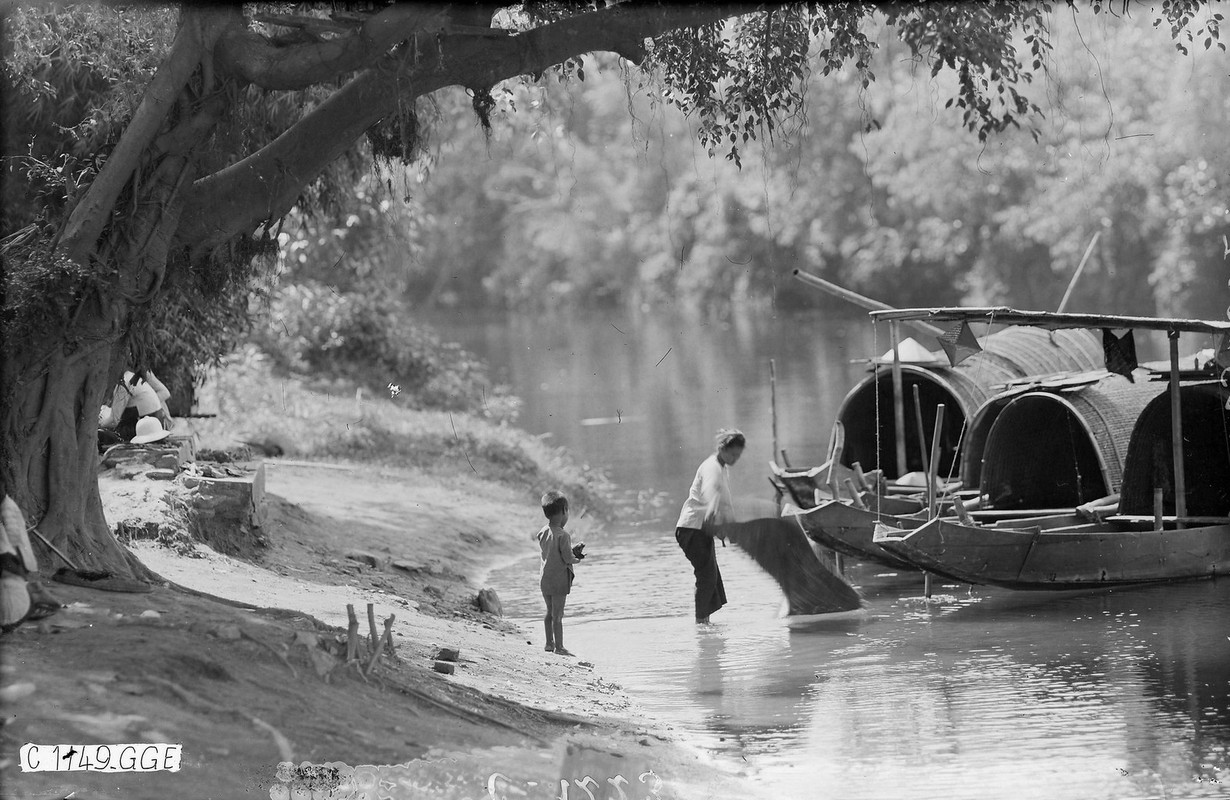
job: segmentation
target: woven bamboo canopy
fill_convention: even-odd
[[[1169,339],[1170,361],[1169,389],[1166,405],[1169,421],[1169,471],[1162,467],[1165,458],[1162,437],[1141,432],[1140,439],[1149,441],[1149,456],[1129,456],[1128,463],[1149,463],[1149,469],[1133,465],[1125,482],[1133,495],[1126,505],[1121,504],[1122,510],[1140,512],[1139,488],[1147,486],[1149,495],[1169,493],[1171,508],[1180,525],[1189,512],[1189,499],[1196,503],[1196,508],[1214,509],[1211,515],[1228,513],[1222,498],[1230,470],[1222,471],[1223,461],[1230,461],[1230,436],[1225,436],[1224,402],[1207,423],[1197,417],[1193,422],[1201,433],[1211,434],[1206,438],[1185,436],[1185,418],[1196,414],[1184,410],[1184,390],[1179,363],[1178,341],[1181,333],[1221,335],[1221,353],[1230,347],[1230,322],[1114,315],[1024,311],[1003,307],[982,308],[947,308],[878,310],[870,312],[875,321],[980,322],[1053,330],[1070,329],[1140,329],[1166,331]],[[1194,481],[1203,487],[1207,472],[1219,476],[1222,483],[1206,492],[1191,492],[1188,487],[1187,462],[1195,457],[1198,474]],[[1189,457],[1185,451],[1189,449],[1205,455]],[[1223,387],[1219,385],[1213,391],[1216,395]]]
[[[1216,382],[1182,385],[1180,402],[1184,435],[1183,470],[1186,478],[1185,497],[1187,514],[1194,516],[1230,516],[1230,408],[1230,390]],[[1153,489],[1162,488],[1164,514],[1176,514],[1174,468],[1171,456],[1171,398],[1169,394],[1161,394],[1148,403],[1141,413],[1132,432],[1126,456],[1120,502],[1121,513],[1142,515],[1153,514]]]
[[[972,418],[963,448],[962,477],[967,486],[978,486],[992,508],[1052,508],[1079,505],[1119,491],[1131,433],[1144,407],[1167,389],[1164,383],[1149,381],[1146,370],[1137,370],[1135,383],[1120,375],[1105,373],[1095,382],[1066,386],[1059,381],[1049,387],[1001,395],[987,402]]]
[[[990,335],[982,342],[983,351],[953,367],[928,367],[901,363],[904,408],[908,423],[905,427],[906,472],[923,469],[923,452],[929,449],[938,404],[945,405],[945,419],[941,439],[938,475],[952,475],[963,424],[986,402],[1001,392],[1004,384],[1026,377],[1098,370],[1104,365],[1101,338],[1086,330],[1051,332],[1024,327],[1009,328]],[[880,365],[845,396],[836,415],[845,427],[845,448],[840,460],[847,466],[859,461],[864,469],[883,468],[888,477],[899,477],[895,457],[897,438],[893,414],[894,390],[889,367]],[[926,443],[920,443],[914,401],[914,387],[918,386]]]

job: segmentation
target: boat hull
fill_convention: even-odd
[[[921,524],[924,520],[920,517],[887,515],[870,510],[859,509],[842,501],[828,501],[808,510],[792,515],[807,536],[817,543],[854,558],[870,561],[895,569],[915,571],[919,568],[899,555],[880,546],[872,540],[877,520],[897,530],[909,529]]]
[[[879,528],[873,538],[877,545],[920,568],[960,582],[1029,590],[1046,589],[1061,590],[1184,580],[1216,576],[1230,572],[1230,521],[1184,528],[1169,527],[1163,531],[1133,529],[1141,527],[1112,521],[1064,527],[1022,526],[966,526],[950,518],[938,518],[909,531]]]

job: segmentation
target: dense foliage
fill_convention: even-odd
[[[454,344],[443,342],[428,330],[411,322],[397,302],[371,294],[339,293],[334,288],[312,281],[284,286],[272,304],[267,323],[256,328],[254,340],[272,359],[275,367],[310,377],[318,384],[352,390],[355,386],[366,387],[372,394],[396,396],[403,394],[411,407],[463,411],[479,417],[508,421],[516,416],[517,402],[504,387],[490,385],[483,364]]]
[[[790,115],[765,146],[736,136],[741,160],[706,157],[693,143],[712,129],[700,104],[687,116],[665,100],[668,91],[610,57],[585,58],[584,81],[577,76],[508,83],[497,93],[491,135],[475,125],[464,96],[441,95],[435,148],[409,185],[410,207],[393,203],[381,219],[395,235],[407,295],[420,305],[510,306],[678,303],[715,311],[741,296],[785,307],[819,300],[788,278],[796,266],[894,304],[999,303],[1054,309],[1095,234],[1097,239],[1068,309],[1221,317],[1228,305],[1223,237],[1230,229],[1230,96],[1224,91],[1227,58],[1220,48],[1198,44],[1187,57],[1176,53],[1170,31],[1149,18],[1090,15],[1087,8],[1051,17],[1051,45],[1028,55],[1046,66],[1045,78],[1021,89],[1042,111],[988,132],[982,145],[962,133],[970,112],[943,99],[959,92],[960,75],[936,74],[882,27],[868,33],[879,45],[877,61],[833,70],[818,51]]]

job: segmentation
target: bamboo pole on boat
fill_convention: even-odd
[[[793,272],[794,277],[807,285],[820,289],[870,311],[881,310],[895,310],[892,306],[862,295],[796,268]],[[921,320],[908,320],[914,327],[925,334],[938,337],[944,334],[944,329]]]
[[[936,404],[936,417],[931,448],[929,469],[925,474],[927,482],[928,518],[933,520],[937,515],[936,487],[935,483],[939,457],[938,449],[941,438],[945,412],[945,404]],[[932,596],[932,574],[928,571],[924,571],[924,596],[929,600]]]
[[[1070,281],[1057,309],[1057,313],[1062,313],[1066,307],[1075,286],[1087,262],[1100,235],[1101,230],[1095,232],[1089,244]]]
[[[900,332],[898,323],[894,320],[890,325],[890,329],[892,348],[892,373],[894,420],[894,424],[896,440],[896,458],[898,479],[907,472],[905,441],[904,396],[903,379],[900,360],[899,347]]]
[[[915,383],[912,387],[913,393],[916,426],[919,439],[919,445],[922,461],[922,470],[925,475],[930,473],[928,453],[928,447],[925,435],[925,431],[920,398],[920,389],[919,384]]]
[[[778,455],[778,437],[777,416],[776,393],[776,380],[775,359],[769,358],[770,378],[771,400],[771,418],[772,450],[774,463],[777,463]]]
[[[939,456],[939,446],[944,422],[945,408],[944,404],[936,404],[936,417],[933,438],[931,443],[930,466],[930,471],[926,474],[928,485],[929,518],[934,518],[937,514],[938,505],[936,484]]]
[[[1186,515],[1186,494],[1183,450],[1178,347],[1179,331],[1173,329],[1168,332],[1170,359],[1170,383],[1172,451],[1173,461],[1176,527],[1181,529],[1185,527],[1182,520]]]

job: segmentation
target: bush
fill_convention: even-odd
[[[500,421],[514,420],[521,404],[504,386],[490,384],[484,364],[455,344],[441,342],[433,332],[408,320],[406,310],[397,303],[377,296],[339,292],[315,281],[283,286],[271,304],[269,324],[258,327],[254,340],[273,360],[275,365],[287,371],[310,377],[316,386],[333,390],[357,384],[377,393],[403,396],[411,406],[422,409],[454,410]]]
[[[217,409],[218,417],[193,422],[203,448],[231,451],[240,443],[277,444],[286,456],[311,459],[338,460],[417,468],[442,476],[470,475],[523,488],[534,503],[547,485],[565,492],[576,509],[588,508],[600,518],[610,513],[614,487],[600,471],[579,463],[567,452],[504,422],[495,422],[468,413],[406,408],[401,396],[390,399],[386,393],[357,403],[353,395],[334,396],[307,388],[300,379],[275,377],[269,359],[251,345],[227,358],[221,368],[214,370],[201,393],[208,406]]]

